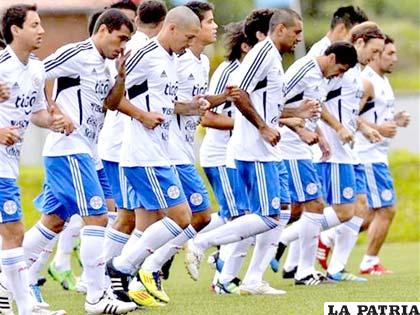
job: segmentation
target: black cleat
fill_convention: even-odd
[[[317,285],[330,284],[337,283],[334,281],[332,281],[320,273],[314,273],[316,274],[311,274],[301,279],[295,279],[295,285],[315,286]]]
[[[111,288],[113,292],[117,299],[126,302],[132,302],[128,294],[128,287],[132,277],[131,275],[123,273],[116,269],[113,264],[112,259],[107,262],[106,267],[106,274],[110,277],[111,283]]]
[[[286,245],[281,242],[279,242],[278,245],[277,251],[275,257],[276,260],[279,261],[280,261],[281,258],[284,253],[284,252],[287,247],[287,245]]]
[[[297,266],[295,267],[290,271],[286,271],[284,268],[282,274],[283,279],[294,279],[294,277],[297,271]]]
[[[166,280],[169,278],[170,270],[171,267],[175,256],[174,254],[168,261],[166,261],[164,265],[163,265],[161,270],[162,276],[163,279]]]

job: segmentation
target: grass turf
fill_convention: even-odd
[[[265,277],[273,287],[284,289],[288,295],[275,297],[263,296],[242,297],[238,296],[219,296],[209,292],[208,288],[214,272],[204,262],[201,268],[201,275],[198,282],[193,282],[186,273],[183,263],[183,253],[177,256],[172,267],[170,279],[164,283],[165,289],[171,298],[171,302],[163,308],[147,310],[147,314],[155,315],[160,314],[242,314],[323,314],[323,303],[329,301],[420,301],[420,242],[396,243],[386,244],[381,253],[381,257],[386,266],[395,272],[395,274],[381,277],[371,275],[367,283],[345,283],[315,287],[295,287],[292,281],[287,281],[280,278],[280,274],[275,274],[270,270],[266,272]],[[84,296],[62,290],[58,283],[49,278],[43,289],[44,296],[54,309],[65,309],[70,315],[84,314],[83,308]],[[348,269],[356,273],[364,249],[364,245],[359,245],[354,249],[349,262]],[[141,314],[146,311],[139,310],[129,314]],[[240,274],[243,276],[244,268]]]

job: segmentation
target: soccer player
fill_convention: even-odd
[[[40,308],[32,300],[29,287],[27,267],[30,263],[27,252],[23,248],[22,244],[24,233],[24,228],[21,221],[22,213],[19,189],[16,182],[18,175],[18,167],[21,148],[25,131],[30,121],[41,128],[48,128],[55,132],[71,133],[73,126],[70,120],[61,114],[54,105],[47,108],[44,93],[45,78],[46,78],[44,66],[41,61],[32,53],[41,46],[44,33],[35,5],[16,5],[7,8],[2,18],[2,30],[7,46],[0,54],[0,81],[8,87],[9,93],[2,102],[0,108],[0,157],[1,161],[0,174],[0,234],[2,239],[0,287],[0,313],[5,314],[13,314],[10,304],[11,293],[17,304],[19,314],[61,314],[66,312],[52,312]]]
[[[104,108],[113,108],[118,105],[123,95],[125,78],[125,57],[123,50],[126,43],[130,38],[133,27],[129,19],[117,9],[108,9],[99,17],[92,37],[82,42],[64,46],[44,60],[47,79],[55,79],[53,98],[64,113],[68,113],[77,126],[76,131],[68,137],[61,135],[48,134],[43,153],[46,176],[43,191],[34,202],[43,214],[40,221],[26,233],[24,245],[30,259],[36,260],[40,252],[62,229],[65,221],[76,213],[82,216],[85,224],[81,237],[80,255],[86,277],[87,292],[85,306],[86,312],[90,314],[102,314],[111,308],[117,314],[125,313],[135,308],[135,304],[122,302],[104,292],[105,266],[103,258],[104,233],[107,219],[104,193],[97,174],[95,164],[97,137],[104,120]],[[114,85],[110,85],[110,75],[105,62],[106,58],[114,59],[120,56],[118,76]],[[62,93],[67,89],[72,89],[74,93]]]
[[[364,202],[366,195],[365,181],[359,168],[358,159],[350,145],[342,143],[336,132],[321,122],[320,127],[331,148],[331,156],[329,160],[317,164],[323,190],[324,197],[328,204],[336,211],[332,212],[328,206],[324,211],[329,228],[339,221],[345,223],[337,227],[333,255],[327,270],[327,275],[331,280],[340,281],[346,280],[355,281],[365,281],[365,279],[346,272],[344,268],[350,253],[356,242],[360,228],[363,222]],[[374,22],[364,22],[352,28],[349,38],[356,48],[358,59],[358,65],[344,74],[341,80],[337,80],[330,89],[326,103],[327,108],[340,122],[343,126],[353,134],[359,129],[370,142],[377,142],[381,137],[376,131],[365,124],[359,123],[357,119],[364,89],[361,77],[361,67],[366,64],[382,51],[384,43],[383,33]]]
[[[334,12],[330,22],[330,28],[326,35],[312,46],[307,55],[315,57],[323,55],[326,49],[334,42],[347,40],[348,34],[352,27],[365,21],[368,19],[365,13],[358,7],[347,6],[345,7],[340,7]],[[288,254],[283,266],[283,278],[293,278],[297,269],[299,254],[298,242],[293,241],[288,247]],[[293,207],[293,217],[299,216],[302,209]]]
[[[135,120],[125,120],[124,136],[122,144],[120,164],[128,181],[133,188],[140,204],[137,210],[136,229],[144,234],[129,248],[124,246],[122,254],[107,262],[107,270],[114,288],[127,293],[130,278],[135,275],[143,261],[153,252],[182,233],[189,233],[191,218],[191,212],[178,176],[169,159],[168,142],[171,136],[170,127],[177,114],[197,114],[203,101],[196,99],[192,102],[176,101],[178,87],[177,60],[175,54],[183,52],[200,31],[200,20],[188,7],[180,6],[170,10],[166,16],[161,32],[138,50],[132,51],[132,55],[127,64],[127,79],[126,86],[128,99],[135,106],[145,111],[157,112],[164,117],[164,121],[153,129]],[[128,293],[135,303],[143,304],[143,290],[132,289]]]
[[[235,119],[235,127],[233,133],[235,158],[238,172],[244,181],[250,203],[251,214],[244,215],[214,230],[197,236],[190,244],[187,249],[186,258],[187,269],[193,279],[197,279],[199,275],[199,266],[205,250],[211,246],[232,243],[257,234],[256,245],[250,267],[240,288],[241,294],[282,294],[286,292],[271,288],[267,283],[262,281],[262,275],[271,260],[261,261],[261,257],[265,255],[266,251],[274,251],[273,242],[277,242],[279,233],[280,195],[280,187],[277,164],[281,159],[276,145],[280,139],[280,135],[276,128],[281,110],[279,100],[282,94],[283,84],[283,71],[280,53],[291,51],[300,40],[300,34],[302,30],[302,24],[300,16],[292,10],[286,9],[281,9],[275,11],[270,21],[269,34],[266,39],[258,42],[245,57],[238,70],[238,74],[233,83],[239,83],[240,94],[235,99],[235,104],[241,113]]]
[[[395,136],[397,127],[405,127],[409,124],[410,118],[409,114],[403,111],[395,114],[395,99],[393,90],[385,74],[391,73],[397,60],[397,51],[393,39],[386,35],[384,50],[374,58],[362,72],[362,76],[366,79],[373,93],[372,97],[360,112],[361,119],[370,126],[378,131],[383,137],[383,141],[376,143],[371,143],[359,133],[356,134],[356,142],[355,149],[364,165],[366,174],[369,204],[373,210],[369,214],[368,242],[366,252],[360,265],[360,274],[382,275],[393,272],[383,267],[378,256],[396,211],[395,205],[396,199],[392,177],[389,169],[387,156],[391,139]]]

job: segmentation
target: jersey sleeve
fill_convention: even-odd
[[[37,82],[38,85],[37,89],[37,93],[38,97],[36,99],[35,103],[34,103],[32,108],[32,112],[35,113],[41,110],[43,110],[47,108],[47,102],[45,94],[45,81],[46,77],[45,70],[43,64],[39,61],[40,65],[39,66],[40,78],[40,82]]]
[[[238,86],[241,89],[249,93],[253,91],[258,83],[266,77],[271,64],[270,59],[270,49],[274,49],[266,41],[266,45],[261,46],[261,49],[256,49],[248,53],[239,67],[237,75],[235,77],[234,84]]]
[[[215,95],[221,93],[220,90],[219,84],[221,80],[221,76],[222,68],[224,68],[225,62],[221,63],[214,72],[210,80],[209,87],[209,94],[211,95]]]
[[[134,53],[132,53],[130,57],[126,63],[126,75],[125,86],[127,90],[137,84],[143,83],[147,78],[148,73],[147,72],[148,66],[147,62],[149,54],[142,53],[143,49],[139,49]]]
[[[86,47],[78,48],[78,46],[71,45],[67,45],[60,48],[55,52],[49,56],[44,59],[44,63],[46,76],[46,80],[50,80],[55,79],[59,77],[72,77],[80,75],[80,73],[83,67],[83,53],[84,49],[89,49]]]

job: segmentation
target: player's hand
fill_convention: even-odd
[[[240,99],[246,97],[245,93],[246,94],[247,92],[237,87],[235,87],[230,90],[230,94],[228,98],[228,100],[235,102],[236,102]]]
[[[408,112],[404,111],[402,111],[395,114],[394,119],[394,120],[398,127],[407,127],[410,122],[411,118],[411,116]]]
[[[204,115],[206,111],[210,109],[211,105],[209,101],[208,101],[201,95],[196,95],[198,96],[194,96],[191,102],[191,106],[194,111],[197,111],[197,115],[202,116]]]
[[[140,121],[145,127],[149,129],[153,129],[159,125],[161,125],[165,120],[163,115],[159,113],[153,112],[145,112],[143,116],[141,117]]]
[[[386,122],[380,125],[379,124],[378,130],[379,132],[383,137],[392,138],[396,135],[397,129],[397,123],[393,121],[388,121],[390,122]]]
[[[63,133],[64,134],[69,135],[74,131],[75,127],[71,119],[61,113],[56,106],[56,105],[51,104],[48,108],[48,112],[50,115],[50,121],[49,125],[51,130],[55,132]]]
[[[226,100],[229,101],[233,101],[238,98],[240,97],[240,89],[235,85],[227,85],[225,88],[224,94],[226,95]]]
[[[349,143],[352,148],[354,141],[354,137],[352,133],[343,126],[337,131],[337,133],[339,138],[343,145],[344,144]]]
[[[305,126],[305,120],[301,118],[297,117],[292,117],[288,118],[281,118],[279,121],[279,125],[280,127],[284,125],[285,125],[292,129],[300,128],[304,128]]]
[[[319,140],[318,134],[310,131],[305,128],[301,128],[297,130],[297,132],[299,136],[302,141],[309,145],[312,145],[318,142]]]
[[[297,117],[304,118],[302,119],[307,119],[319,117],[320,114],[322,110],[321,104],[316,100],[309,99],[305,99],[297,109]]]
[[[7,145],[5,146],[10,146],[22,140],[21,139],[19,132],[19,127],[17,126],[9,126],[11,127],[0,128],[0,144]]]
[[[0,81],[0,103],[5,101],[9,99],[10,97],[10,90],[8,86],[2,81]]]
[[[329,144],[323,136],[318,136],[318,145],[322,153],[321,160],[322,161],[326,161],[330,159],[331,155],[331,149]]]
[[[383,138],[379,132],[375,129],[369,126],[365,125],[364,124],[362,128],[359,129],[364,136],[366,138],[372,143],[377,143],[383,141]]]
[[[274,146],[280,141],[280,132],[277,130],[273,128],[271,128],[267,126],[264,126],[260,128],[259,131],[263,139],[267,142]]]
[[[126,75],[126,67],[125,69],[126,62],[129,57],[131,53],[131,51],[129,51],[125,53],[124,50],[122,50],[120,56],[118,57],[117,64],[118,76],[123,79],[125,79]]]

